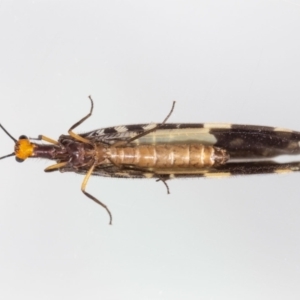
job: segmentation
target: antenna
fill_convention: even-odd
[[[17,140],[3,127],[0,123],[0,128],[16,143],[17,143]],[[15,155],[14,151],[13,153],[0,157],[0,160],[8,157],[15,156]]]

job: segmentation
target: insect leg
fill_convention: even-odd
[[[167,190],[167,194],[170,194],[170,190],[168,185],[165,181],[169,178],[163,178],[165,177],[161,175],[156,173],[153,171],[146,169],[140,168],[134,167],[136,166],[124,165],[116,165],[115,162],[108,158],[109,161],[114,165],[119,168],[121,172],[125,170],[136,171],[141,173],[141,176],[141,177],[145,177],[146,176],[142,176],[144,174],[151,174],[151,177],[155,177],[159,178],[155,181],[157,182],[162,181],[165,186]]]
[[[158,174],[154,174],[159,178],[155,181],[157,182],[161,181],[165,186],[167,190],[167,194],[170,194],[170,190],[168,185],[166,181],[167,179],[164,178]]]
[[[31,137],[28,139],[33,140],[45,141],[52,144],[59,144],[59,142],[43,135],[40,135],[36,138],[31,138]]]
[[[91,141],[82,137],[72,131],[81,124],[92,115],[94,105],[91,96],[89,96],[90,102],[91,100],[91,105],[90,112],[88,114],[73,125],[71,127],[68,131],[69,135],[75,139],[82,142],[86,144],[91,144]]]
[[[141,137],[146,135],[157,130],[159,128],[163,126],[169,118],[173,112],[174,110],[176,101],[173,101],[172,107],[169,113],[165,119],[164,119],[162,123],[158,124],[153,128],[140,133],[126,141],[115,142],[114,146],[120,146],[125,144],[129,144],[133,141],[140,138]]]
[[[125,142],[128,144],[133,141],[152,132],[156,131],[157,129],[164,125],[171,115],[172,114],[175,107],[175,105],[176,101],[173,101],[172,107],[169,113],[166,118],[165,118],[161,124],[157,124],[154,128],[150,129],[135,136],[127,141]]]
[[[46,172],[50,172],[55,171],[67,165],[67,162],[60,162],[62,163],[58,163],[47,167],[44,171]]]
[[[97,164],[97,161],[95,161],[93,165],[92,165],[84,178],[84,179],[81,186],[81,191],[89,198],[95,202],[100,205],[106,210],[109,215],[110,221],[109,220],[109,225],[112,225],[112,215],[110,211],[106,205],[87,192],[86,191],[86,186],[89,179],[92,174],[94,169]]]

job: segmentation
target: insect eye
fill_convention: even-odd
[[[25,160],[17,157],[15,157],[16,161],[20,163],[24,161]]]
[[[28,137],[24,135],[22,135],[18,138],[21,139],[28,139]]]

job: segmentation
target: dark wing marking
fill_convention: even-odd
[[[272,161],[268,161],[266,162],[260,162],[238,163],[229,163],[225,165],[221,165],[217,167],[204,170],[200,176],[197,174],[192,174],[187,176],[183,176],[175,174],[175,177],[222,177],[242,175],[270,174],[275,173],[280,174],[294,172],[300,172],[300,162],[281,163],[277,163]]]
[[[211,128],[210,133],[214,135],[217,141],[214,146],[222,147],[227,150],[231,158],[269,158],[281,155],[291,155],[300,154],[300,133],[283,129],[269,127],[265,127],[238,125],[234,125],[228,130],[225,129]]]

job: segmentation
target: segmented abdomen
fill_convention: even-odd
[[[107,153],[107,158],[117,165],[129,165],[144,168],[198,168],[209,167],[214,165],[225,164],[229,157],[228,153],[223,149],[217,147],[207,146],[200,144],[181,144],[175,145],[162,144],[158,145],[139,145],[132,147],[110,147]]]

